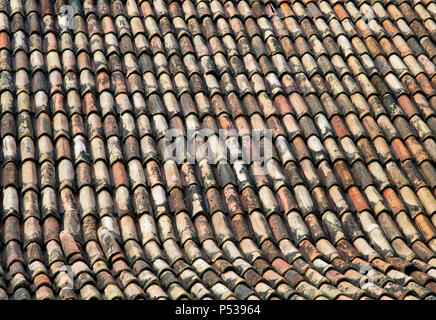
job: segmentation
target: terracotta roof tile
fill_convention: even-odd
[[[8,277],[0,273],[0,299],[325,299],[432,299],[436,293],[436,172],[434,168],[436,121],[436,56],[434,16],[436,9],[432,2],[385,4],[377,2],[299,1],[181,1],[103,0],[78,2],[72,17],[60,15],[64,1],[0,1],[0,77],[3,252],[2,265]],[[192,163],[186,153],[178,160],[169,148],[199,137],[205,127],[212,131],[204,145],[213,148]],[[231,158],[211,152],[226,150],[221,142],[233,145],[238,162],[208,162],[212,156],[221,161]],[[241,161],[252,150],[259,150],[264,159]],[[256,141],[252,128],[262,132],[261,146]],[[177,130],[177,138],[167,136]]]

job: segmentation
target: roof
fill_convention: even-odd
[[[2,197],[0,295],[2,299],[340,299],[435,299],[436,291],[436,22],[436,3],[430,0],[228,1],[55,0],[0,0],[1,193]],[[208,153],[194,157],[177,149],[198,140]],[[233,161],[221,152],[228,142],[237,159]],[[259,149],[260,158],[240,158]]]

